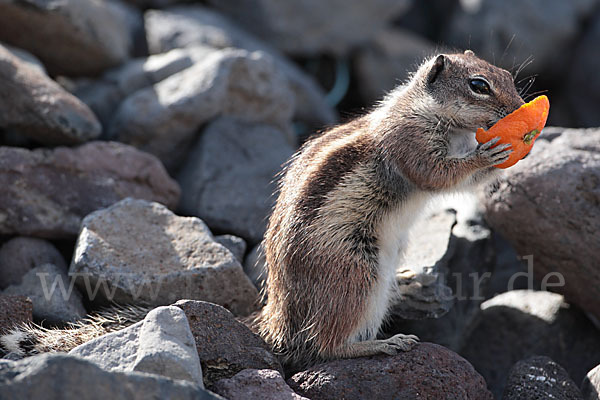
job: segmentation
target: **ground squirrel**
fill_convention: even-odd
[[[321,360],[396,352],[409,349],[418,339],[410,335],[398,335],[386,340],[375,340],[388,308],[395,284],[395,270],[400,260],[411,223],[434,194],[469,188],[493,174],[495,165],[504,162],[510,153],[506,146],[491,147],[496,140],[478,146],[474,134],[477,127],[488,127],[523,104],[516,90],[510,73],[489,64],[468,51],[463,54],[440,55],[424,62],[408,83],[394,90],[369,114],[337,127],[306,143],[285,168],[278,199],[263,242],[268,270],[267,287],[267,303],[256,321],[261,334],[292,370]],[[66,351],[97,336],[125,327],[143,318],[148,311],[145,307],[116,307],[63,329],[46,329],[33,325],[19,327],[0,337],[0,353],[16,358],[49,351]]]
[[[396,269],[406,243],[409,228],[428,200],[435,194],[467,189],[493,175],[495,165],[504,162],[511,152],[506,145],[493,147],[497,139],[478,146],[474,134],[478,127],[488,128],[524,103],[517,91],[511,74],[476,57],[471,50],[463,54],[442,54],[425,61],[405,84],[395,89],[370,113],[332,129],[306,143],[285,168],[278,196],[263,243],[268,273],[266,287],[266,305],[257,320],[260,333],[290,368],[305,366],[321,360],[372,355],[380,353],[392,354],[410,349],[418,339],[412,335],[397,335],[385,340],[375,340],[385,318],[394,290]]]

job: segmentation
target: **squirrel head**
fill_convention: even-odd
[[[425,61],[414,75],[407,89],[416,91],[420,98],[426,98],[424,112],[434,116],[445,125],[460,129],[475,130],[480,127],[488,129],[496,122],[521,106],[524,102],[517,92],[512,75],[506,70],[495,66],[477,57],[472,51],[468,50],[463,53],[455,54],[439,54]]]

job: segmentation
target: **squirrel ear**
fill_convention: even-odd
[[[438,55],[434,62],[432,67],[428,74],[427,79],[430,84],[434,82],[445,67],[446,58],[444,55],[440,54],[441,55]]]
[[[471,56],[475,56],[475,54],[472,50],[468,49],[464,51],[464,55]]]

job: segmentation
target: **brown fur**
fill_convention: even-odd
[[[492,66],[468,53],[427,60],[408,84],[395,90],[372,113],[335,128],[308,142],[291,160],[280,183],[280,193],[270,220],[264,243],[268,274],[266,290],[267,302],[257,322],[262,336],[282,356],[285,363],[292,366],[302,366],[324,359],[386,353],[409,349],[415,338],[400,335],[387,341],[374,340],[383,318],[379,309],[390,301],[389,273],[382,264],[387,222],[422,195],[451,190],[475,183],[490,175],[493,166],[505,160],[509,152],[503,149],[490,149],[490,145],[473,148],[458,156],[451,154],[460,130],[475,131],[478,126],[487,127],[522,104],[509,73]],[[473,75],[484,76],[490,83],[495,95],[488,97],[472,94],[468,81]],[[398,226],[398,230],[406,230],[409,226]]]

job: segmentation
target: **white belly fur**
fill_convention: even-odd
[[[367,309],[362,322],[351,338],[351,342],[376,339],[375,338],[385,318],[390,305],[390,301],[393,297],[396,283],[396,270],[399,265],[408,241],[409,230],[419,216],[423,215],[422,211],[426,206],[431,196],[427,193],[422,192],[413,196],[385,216],[377,231],[379,254],[378,253],[379,264],[377,282],[369,297]]]

